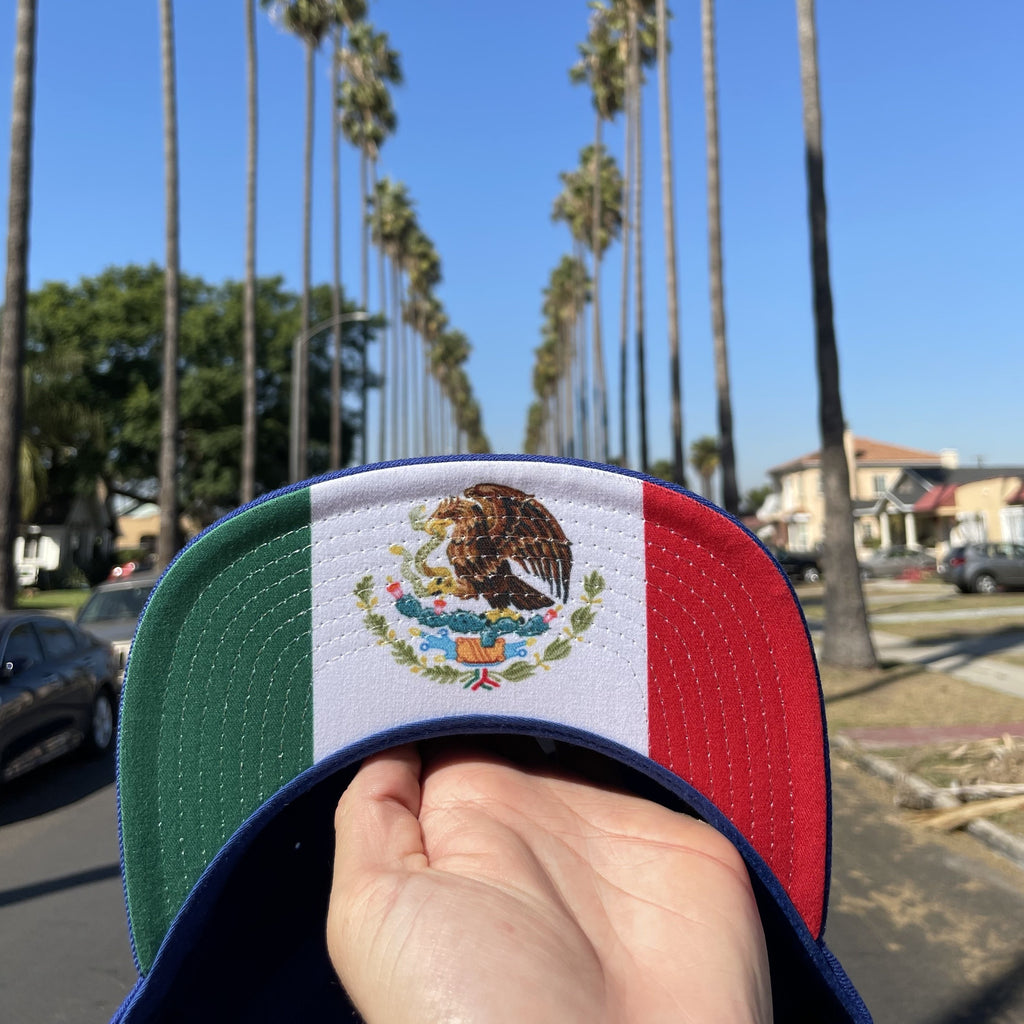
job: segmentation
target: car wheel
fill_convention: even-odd
[[[811,566],[806,568],[803,573],[803,581],[810,583],[816,583],[820,581],[820,571],[815,567]]]
[[[989,594],[993,593],[997,590],[998,584],[995,578],[991,575],[987,573],[981,573],[974,580],[973,588],[976,593]]]
[[[109,690],[103,689],[97,693],[93,703],[85,745],[87,753],[94,756],[99,756],[109,751],[113,745],[115,713],[111,696]]]

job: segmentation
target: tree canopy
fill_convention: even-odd
[[[160,360],[163,332],[163,271],[154,265],[113,267],[73,285],[50,281],[28,296],[25,436],[47,473],[49,496],[92,492],[100,479],[111,493],[146,501],[155,500],[160,427]],[[242,346],[243,284],[232,280],[215,286],[195,276],[181,276],[180,385],[180,479],[182,511],[205,525],[238,504],[242,418]],[[258,364],[257,407],[260,440],[256,466],[257,495],[286,484],[292,343],[300,328],[300,297],[284,289],[280,276],[257,281]],[[330,330],[315,336],[310,347],[310,471],[327,470],[330,405]],[[362,347],[380,325],[350,323],[343,332],[343,383],[351,404],[343,408],[346,463],[359,429],[358,401]],[[330,287],[322,284],[313,291],[313,315],[316,323],[330,317]]]

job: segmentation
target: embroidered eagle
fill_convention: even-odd
[[[446,552],[451,569],[426,567],[428,573],[438,579],[438,589],[462,598],[484,598],[494,609],[534,610],[553,605],[553,600],[513,572],[510,561],[543,581],[554,598],[565,602],[568,597],[572,558],[570,542],[554,517],[534,496],[508,486],[492,483],[481,483],[465,489],[462,497],[449,497],[441,502],[426,523],[427,530],[439,538],[451,533]]]

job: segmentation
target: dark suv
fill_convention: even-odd
[[[962,592],[992,593],[1001,587],[1010,588],[1024,588],[1024,544],[1004,543],[977,543],[951,548],[943,562],[943,578],[954,585]]]

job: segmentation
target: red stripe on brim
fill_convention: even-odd
[[[650,756],[691,784],[733,822],[774,873],[816,939],[823,925],[828,857],[828,791],[820,690],[814,658],[800,612],[787,581],[757,542],[716,510],[666,487],[644,483]]]

